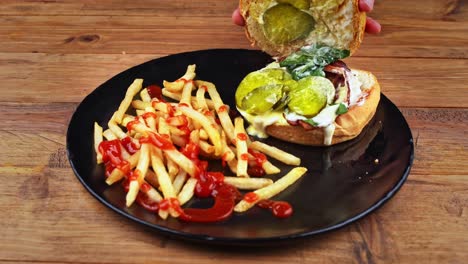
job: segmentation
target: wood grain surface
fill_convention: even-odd
[[[367,36],[357,55],[347,61],[349,66],[374,71],[381,83],[383,91],[401,110],[409,122],[415,141],[416,158],[409,179],[397,195],[382,208],[356,223],[339,230],[287,246],[268,248],[241,248],[205,246],[171,239],[154,233],[108,210],[91,196],[75,178],[66,157],[65,135],[69,120],[78,103],[97,86],[121,71],[145,61],[170,54],[193,50],[217,48],[252,48],[244,36],[243,29],[232,24],[230,16],[237,5],[236,1],[141,0],[137,1],[109,0],[1,0],[0,5],[0,209],[0,262],[81,263],[240,263],[467,263],[468,257],[468,26],[468,0],[377,0],[372,16],[383,24],[383,32],[376,36]]]

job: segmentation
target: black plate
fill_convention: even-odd
[[[254,208],[243,214],[236,214],[225,222],[210,224],[185,223],[176,219],[162,220],[137,205],[125,208],[125,193],[119,184],[109,187],[104,183],[103,166],[96,165],[93,144],[93,121],[105,125],[123,98],[127,87],[136,78],[144,78],[146,84],[162,84],[162,80],[175,80],[183,74],[189,64],[197,64],[197,78],[215,83],[225,103],[234,106],[234,90],[245,75],[266,65],[272,60],[267,54],[250,50],[206,50],[173,55],[153,60],[120,73],[100,86],[84,99],[72,117],[67,134],[67,147],[70,163],[77,177],[91,194],[105,205],[122,215],[165,234],[187,239],[224,244],[263,244],[305,237],[339,228],[363,217],[376,209],[393,196],[406,180],[412,163],[414,150],[411,132],[404,118],[395,105],[383,95],[375,116],[371,123],[359,137],[349,142],[326,148],[307,147],[283,142],[273,139],[266,140],[267,143],[277,146],[302,158],[302,165],[309,169],[308,173],[297,182],[274,199],[290,201],[294,208],[294,215],[287,219],[276,219],[268,211],[258,208]],[[189,206],[196,206],[207,202],[194,200]],[[275,163],[285,171],[292,168]]]

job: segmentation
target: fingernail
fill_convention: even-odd
[[[360,0],[359,5],[360,11],[364,12],[368,12],[372,11],[374,3],[374,0]]]

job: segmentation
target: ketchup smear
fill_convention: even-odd
[[[272,212],[275,217],[280,218],[286,218],[291,216],[293,212],[293,208],[292,207],[288,202],[282,201],[262,200],[257,203],[257,207],[258,206],[262,208],[268,209]]]
[[[208,164],[207,162],[198,159],[199,150],[199,146],[194,143],[190,142],[180,151],[197,165],[199,172],[197,176],[198,181],[195,190],[195,195],[200,198],[213,197],[215,201],[213,207],[205,209],[191,208],[184,209],[182,214],[180,215],[180,219],[185,221],[206,223],[211,222],[216,222],[224,220],[228,218],[232,215],[236,200],[240,200],[240,194],[236,188],[228,184],[224,184],[224,175],[220,172],[210,172],[206,171]]]
[[[156,98],[161,101],[165,101],[164,100],[162,96],[162,88],[157,85],[151,85],[147,87],[146,88],[151,98]]]
[[[122,147],[121,142],[117,139],[113,140],[101,142],[98,147],[99,152],[102,154],[102,159],[105,164],[106,172],[106,176],[109,176],[116,167],[126,174],[130,173],[130,165],[122,156]]]

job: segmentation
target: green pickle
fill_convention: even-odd
[[[292,80],[292,78],[287,72],[282,69],[276,68],[266,68],[261,70],[250,73],[242,80],[238,87],[236,91],[235,98],[237,106],[242,109],[243,100],[249,93],[255,89],[263,86],[279,84]]]
[[[310,7],[310,0],[276,0],[276,2],[281,3],[285,3],[290,4],[295,7],[299,9],[306,10],[308,10]]]
[[[266,10],[263,16],[264,24],[263,28],[266,37],[272,42],[276,44],[286,44],[295,40],[307,37],[310,32],[314,30],[315,26],[315,21],[311,15],[302,11],[289,3],[290,2],[296,2],[299,6],[301,1],[281,1],[286,3],[280,3]]]
[[[298,114],[308,117],[312,117],[318,114],[327,104],[332,102],[334,98],[334,93],[335,93],[333,84],[326,78],[314,76],[310,76],[302,79],[298,81],[297,87],[289,93],[289,97],[288,108],[292,111]]]
[[[283,97],[283,86],[285,85],[279,84],[272,84],[270,85],[262,86],[255,89],[248,93],[243,99],[241,108],[250,114],[255,115],[259,115],[271,110],[275,104],[280,101]]]

